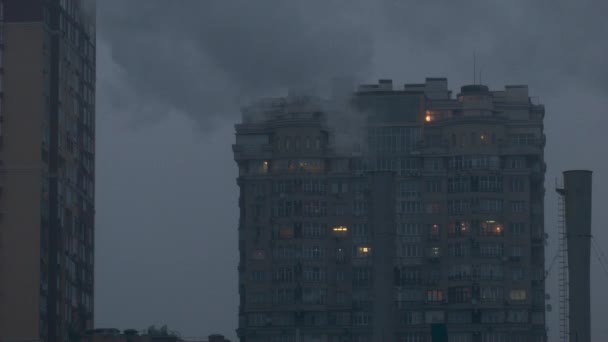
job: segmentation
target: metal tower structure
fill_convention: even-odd
[[[568,304],[569,300],[568,277],[568,260],[567,239],[567,235],[565,219],[565,192],[563,187],[556,186],[556,190],[558,193],[558,216],[559,256],[558,290],[559,310],[560,342],[568,342],[569,338],[569,321]]]

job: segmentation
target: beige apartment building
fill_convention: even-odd
[[[331,100],[296,95],[260,101],[243,109],[243,122],[236,125],[236,143],[232,146],[239,171],[240,200],[239,243],[239,336],[244,342],[345,341],[372,341],[429,342],[433,325],[446,326],[450,342],[516,342],[545,340],[544,239],[543,213],[545,165],[543,155],[545,140],[543,129],[544,106],[532,103],[526,86],[508,86],[495,92],[482,85],[466,85],[453,97],[445,78],[429,78],[422,84],[407,84],[398,90],[390,80],[380,80],[379,84],[361,85],[354,91],[337,91]]]
[[[0,341],[74,341],[88,328],[92,328],[93,310],[94,166],[95,20],[93,13],[85,13],[79,0],[0,0]]]

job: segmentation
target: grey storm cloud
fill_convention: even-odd
[[[387,40],[406,49],[432,51],[462,61],[461,66],[469,65],[472,54],[476,51],[481,66],[491,63],[486,72],[513,74],[532,83],[567,78],[584,85],[604,89],[608,83],[608,68],[596,68],[602,63],[608,44],[604,21],[594,14],[608,12],[608,3],[600,0],[478,1],[469,0],[410,2],[384,0],[375,2],[247,0],[217,1],[104,0],[99,6],[99,39],[111,46],[111,60],[125,71],[124,85],[161,112],[175,109],[187,114],[205,126],[211,118],[220,118],[238,111],[237,105],[242,105],[255,97],[277,92],[287,87],[316,84],[336,76],[351,75],[360,79],[369,76],[372,68],[378,41]],[[408,66],[408,60],[402,60],[403,68]]]
[[[450,58],[464,58],[470,60],[473,53],[477,53],[478,62],[489,64],[498,73],[514,73],[531,82],[570,79],[579,84],[602,90],[608,90],[608,68],[602,67],[608,47],[607,23],[596,14],[608,12],[608,2],[597,0],[572,1],[566,0],[549,0],[527,1],[523,0],[491,1],[462,0],[458,1],[428,1],[412,7],[411,2],[385,1],[386,31],[396,37],[406,34],[410,48],[436,52]],[[543,84],[553,87],[556,83]]]
[[[204,122],[206,118],[226,115],[226,111],[235,111],[234,105],[271,91],[291,86],[306,86],[320,79],[369,71],[373,49],[371,36],[362,6],[356,6],[346,9],[337,2],[328,2],[320,6],[321,2],[262,1],[171,1],[141,0],[121,1],[105,0],[99,10],[100,39],[111,45],[111,59],[125,71],[125,82],[140,96],[159,105],[177,109]]]

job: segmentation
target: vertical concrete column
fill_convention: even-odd
[[[372,248],[373,260],[373,342],[394,341],[393,302],[393,263],[395,252],[395,188],[394,173],[389,171],[370,172],[370,223],[373,244]]]
[[[571,342],[590,342],[590,259],[591,237],[591,213],[592,191],[592,172],[583,170],[564,171],[565,209],[568,256],[569,288],[569,329]]]

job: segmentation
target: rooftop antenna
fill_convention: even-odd
[[[474,81],[473,83],[475,86],[476,82],[476,54],[474,50],[473,57],[473,71]]]
[[[482,68],[480,68],[479,75],[479,82],[481,86],[483,84],[482,79]]]

